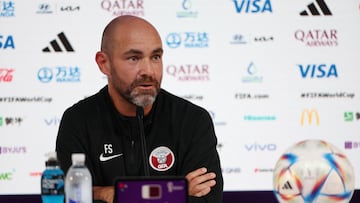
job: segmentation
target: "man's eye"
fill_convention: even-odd
[[[134,56],[130,57],[127,59],[130,61],[137,61],[138,59],[138,57]]]
[[[160,60],[161,58],[161,56],[159,55],[154,55],[153,58],[155,60]]]

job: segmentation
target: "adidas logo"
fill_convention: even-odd
[[[58,52],[63,52],[64,48],[66,52],[74,52],[74,50],[67,38],[63,32],[62,32],[57,35],[58,37],[59,42],[55,39],[51,41],[50,42],[50,46],[46,47],[41,51],[46,52],[51,52],[51,47],[53,51]]]
[[[293,189],[289,181],[286,181],[282,187],[283,190],[288,190],[291,189],[289,190]]]
[[[310,12],[311,15],[313,16],[317,16],[321,15],[320,12],[321,11],[323,15],[329,16],[329,15],[331,16],[332,14],[325,2],[324,0],[316,0],[316,4],[315,2],[309,4],[307,7]],[[299,13],[301,14],[299,15],[304,16],[309,16],[309,14],[307,10],[305,10]]]

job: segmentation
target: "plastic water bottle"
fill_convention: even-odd
[[[50,152],[52,153],[48,153],[48,159],[45,164],[46,168],[42,174],[41,179],[41,194],[42,202],[45,203],[63,203],[64,201],[64,173],[60,168],[59,163],[57,159],[56,152]]]
[[[85,154],[81,153],[73,153],[71,159],[72,157],[72,165],[69,169],[66,176],[65,183],[65,195],[66,203],[92,203],[92,178],[90,173],[88,169],[85,164]]]

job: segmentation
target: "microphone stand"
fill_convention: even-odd
[[[145,137],[143,121],[144,113],[144,109],[141,107],[137,106],[136,111],[136,116],[138,120],[139,127],[140,133],[140,138],[142,151],[142,155],[144,167],[144,172],[145,176],[150,176],[149,167],[149,162],[148,158],[146,141]]]

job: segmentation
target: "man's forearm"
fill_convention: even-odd
[[[93,199],[96,200],[101,200],[108,203],[113,203],[114,195],[114,190],[113,186],[107,186],[103,187],[99,186],[94,186],[93,189]]]

